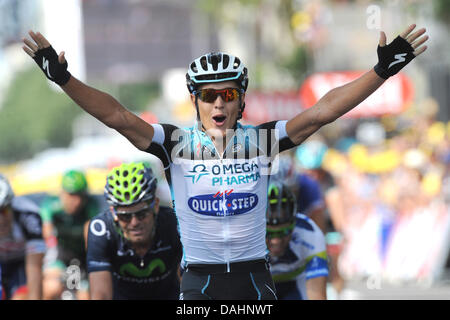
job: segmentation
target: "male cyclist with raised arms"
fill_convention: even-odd
[[[5,299],[17,300],[28,299],[42,299],[42,269],[43,259],[46,248],[42,235],[42,223],[39,214],[39,208],[30,200],[24,197],[15,197],[8,180],[4,176],[0,174],[0,288],[0,300]]]
[[[268,191],[267,224],[267,245],[270,252],[270,261],[272,274],[275,284],[278,298],[284,300],[325,300],[328,271],[325,237],[319,227],[307,216],[296,212],[296,200],[294,194],[284,183],[275,180],[270,183]]]
[[[44,273],[44,299],[60,299],[65,287],[64,276],[65,278],[67,268],[71,265],[77,266],[82,274],[82,280],[80,290],[77,291],[77,299],[87,299],[87,285],[85,261],[86,253],[83,233],[89,219],[96,215],[100,210],[100,204],[93,196],[88,193],[88,187],[87,180],[83,172],[76,170],[69,170],[63,174],[61,182],[62,190],[59,196],[49,196],[42,202],[40,211],[43,223],[43,234],[47,244],[48,250],[45,258]]]
[[[124,299],[128,300],[149,299],[177,300],[179,296],[179,288],[178,271],[182,253],[182,249],[177,230],[177,220],[171,208],[159,206],[159,199],[155,196],[157,181],[150,168],[143,163],[129,163],[113,168],[108,175],[105,190],[105,197],[110,205],[110,209],[98,215],[90,222],[88,234],[87,265],[89,276],[91,299]]]
[[[381,33],[378,52],[379,62],[375,68],[348,84],[330,91],[313,106],[288,121],[274,121],[256,126],[243,126],[238,122],[245,108],[245,94],[248,84],[247,69],[237,57],[223,53],[210,53],[195,59],[189,66],[186,77],[192,103],[197,112],[197,123],[190,128],[180,129],[168,124],[149,124],[129,111],[110,95],[90,87],[79,81],[68,72],[64,52],[58,55],[47,40],[40,33],[28,32],[33,41],[24,38],[24,51],[32,57],[47,77],[58,84],[79,106],[108,126],[118,131],[140,150],[152,153],[162,160],[171,191],[183,246],[183,265],[187,268],[181,282],[181,299],[275,299],[270,271],[266,262],[267,249],[265,241],[266,228],[265,217],[267,201],[268,174],[271,158],[280,152],[298,145],[322,126],[335,120],[356,106],[378,88],[390,76],[395,74],[416,56],[426,50],[422,45],[428,37],[422,36],[424,29],[411,33],[416,25],[412,25],[390,44],[386,46],[386,35]],[[401,62],[396,58],[400,53],[403,57]]]

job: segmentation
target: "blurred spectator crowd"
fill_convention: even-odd
[[[414,115],[407,114],[399,117],[383,117],[372,122],[359,123],[354,135],[343,136],[321,132],[308,139],[326,143],[327,147],[321,167],[330,173],[335,181],[339,195],[327,203],[333,224],[343,237],[341,256],[338,263],[340,272],[344,278],[352,278],[376,276],[385,281],[405,283],[414,281],[430,283],[444,276],[443,272],[448,265],[450,222],[450,122],[445,123],[435,119],[433,115]]]

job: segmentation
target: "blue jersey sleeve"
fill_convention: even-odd
[[[297,180],[298,187],[297,202],[298,207],[297,210],[304,213],[308,215],[312,209],[313,209],[324,204],[323,196],[318,182],[305,174],[300,174]]]
[[[88,273],[98,271],[112,271],[112,265],[110,245],[111,241],[111,232],[108,226],[108,222],[105,215],[110,213],[104,213],[93,218],[89,225],[88,235],[87,256],[87,269]]]
[[[321,253],[318,254],[313,256],[309,261],[306,266],[305,275],[306,273],[306,280],[318,277],[327,277],[329,272],[328,271],[328,265],[326,253],[321,254]]]

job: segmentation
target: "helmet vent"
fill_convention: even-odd
[[[107,202],[115,206],[118,205],[124,205],[126,206],[134,204],[154,198],[157,184],[157,180],[153,175],[151,168],[145,166],[145,164],[139,163],[133,163],[129,164],[122,164],[117,170],[115,169],[109,174],[105,189],[105,195],[108,197]]]
[[[228,67],[230,60],[229,56],[226,54],[224,54],[223,57],[223,69],[226,69]]]
[[[233,69],[237,69],[241,64],[241,63],[239,59],[240,58],[235,58],[235,60],[233,64]]]
[[[205,56],[202,56],[200,60],[201,67],[202,67],[204,71],[208,71],[208,69],[207,60]]]
[[[218,65],[221,61],[221,54],[219,53],[214,53],[208,56],[208,62],[212,64],[213,70],[216,71],[218,70]]]
[[[196,65],[194,61],[192,64],[191,62],[190,68],[194,73],[198,73],[198,70]]]

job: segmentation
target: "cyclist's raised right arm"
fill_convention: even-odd
[[[61,87],[68,96],[83,109],[90,114],[109,127],[115,129],[140,150],[144,150],[149,147],[152,140],[154,131],[153,127],[120,104],[115,98],[108,94],[88,86],[72,76],[66,84]]]
[[[109,127],[115,129],[124,136],[134,145],[139,149],[144,150],[149,146],[153,136],[153,127],[121,105],[118,101],[108,94],[86,85],[71,75],[67,70],[67,62],[62,51],[58,56],[48,41],[42,34],[30,31],[29,34],[33,41],[25,38],[23,40],[24,44],[23,49],[29,56],[33,58],[49,80],[53,81],[58,84],[71,99],[87,112]]]

